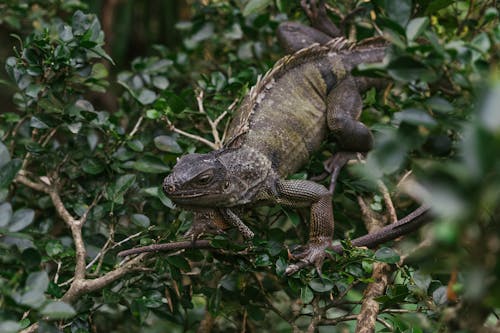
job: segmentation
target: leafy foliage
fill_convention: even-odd
[[[278,24],[287,19],[306,21],[297,3],[265,0],[196,2],[191,17],[175,26],[183,41],[175,48],[156,45],[117,73],[118,90],[109,87],[108,68],[113,62],[104,50],[105,40],[99,20],[79,1],[48,1],[43,4],[33,1],[8,1],[0,5],[0,27],[13,30],[17,45],[3,62],[13,90],[14,108],[2,111],[0,118],[0,332],[16,332],[35,324],[42,332],[140,331],[194,332],[200,326],[219,332],[245,331],[281,332],[318,327],[335,333],[353,329],[366,286],[373,282],[374,263],[390,263],[393,272],[385,293],[376,299],[381,305],[376,331],[454,331],[456,327],[473,332],[500,307],[498,244],[500,145],[500,78],[498,70],[500,27],[495,1],[377,1],[369,2],[331,1],[330,17],[354,38],[361,39],[379,34],[392,43],[384,64],[357,67],[356,74],[389,78],[393,84],[381,93],[371,90],[365,94],[363,120],[375,134],[376,146],[364,162],[343,170],[334,200],[337,235],[347,251],[325,262],[321,276],[307,268],[290,277],[284,277],[289,247],[303,243],[307,233],[301,213],[278,207],[261,207],[245,216],[256,236],[249,248],[240,241],[236,232],[212,237],[212,251],[193,250],[158,254],[123,261],[115,255],[121,250],[135,246],[178,240],[191,225],[192,213],[177,210],[161,190],[161,181],[182,153],[208,151],[202,140],[215,142],[214,132],[223,133],[226,119],[213,123],[226,110],[230,115],[247,90],[281,55],[274,33]],[[437,220],[421,234],[432,244],[418,243],[419,237],[408,237],[394,248],[389,244],[374,251],[350,246],[349,239],[366,233],[358,204],[361,197],[373,212],[383,215],[387,212],[379,182],[386,184],[401,217],[412,209],[414,197],[431,204]],[[322,161],[336,149],[334,143],[326,142],[307,167],[293,178],[305,178],[322,173]],[[105,91],[119,104],[117,110],[107,110],[98,100]]]

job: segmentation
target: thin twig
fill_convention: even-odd
[[[329,319],[323,319],[317,324],[320,325],[324,326],[328,325],[333,326],[331,325],[336,325],[341,322],[347,321],[356,320],[358,315],[354,314],[352,315],[347,315],[335,318]]]
[[[179,134],[194,140],[204,144],[211,148],[211,149],[216,150],[217,146],[212,142],[200,136],[189,133],[184,131],[177,128],[172,124],[168,118],[164,117],[163,119],[167,122],[168,129],[171,131]]]
[[[387,188],[384,183],[380,180],[377,183],[380,191],[382,193],[389,217],[390,223],[394,223],[398,220],[397,217],[396,211],[394,206],[389,192]]]
[[[218,123],[227,115],[227,111],[224,111],[214,122],[206,112],[203,104],[204,98],[204,91],[200,88],[196,97],[199,113],[204,114],[208,121],[211,128],[212,135],[214,139],[214,144],[216,148],[217,146],[216,150],[222,147],[222,142],[219,135],[217,128]]]
[[[130,133],[129,136],[131,139],[134,136],[139,129],[142,122],[144,118],[145,117],[141,115],[138,119],[134,127]]]
[[[394,328],[386,321],[379,317],[377,317],[376,320],[392,332],[394,331]]]
[[[217,127],[219,124],[237,104],[237,98],[231,104],[228,109],[221,114],[214,120],[212,120],[206,111],[203,103],[204,99],[204,91],[201,89],[199,89],[196,96],[197,104],[199,113],[205,116],[209,124],[211,129],[211,133],[214,140],[213,142],[206,139],[200,136],[189,133],[175,127],[171,121],[165,116],[162,118],[165,120],[170,131],[174,132],[199,142],[206,145],[212,149],[216,150],[221,148],[225,139],[228,126],[229,122],[226,123],[222,136],[219,133]]]

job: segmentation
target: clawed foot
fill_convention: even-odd
[[[292,260],[297,260],[296,264],[290,264],[287,268],[285,272],[286,275],[289,276],[295,273],[301,269],[307,266],[313,265],[321,277],[321,269],[323,262],[325,258],[328,254],[326,251],[330,244],[330,240],[326,240],[320,242],[310,243],[305,246],[299,253],[290,255]]]
[[[301,6],[311,22],[312,26],[321,31],[332,37],[338,37],[342,35],[341,32],[330,19],[327,14],[325,5],[324,0],[301,0]]]
[[[189,230],[183,235],[183,238],[186,238],[194,242],[204,235],[219,235],[225,233],[224,230],[220,229],[218,226],[213,223],[206,223],[202,224],[198,223],[193,223]]]

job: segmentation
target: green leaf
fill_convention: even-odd
[[[45,123],[36,117],[34,115],[30,120],[30,127],[36,128],[39,129],[46,129],[50,127]]]
[[[253,320],[256,321],[261,321],[265,319],[265,313],[260,307],[256,306],[248,306],[247,308],[249,317]]]
[[[173,209],[175,206],[171,200],[170,198],[166,197],[166,196],[162,190],[161,187],[158,187],[157,190],[157,194],[158,200],[159,198],[162,203],[162,204],[168,208]]]
[[[151,156],[147,156],[142,159],[137,161],[133,163],[133,168],[139,171],[146,173],[165,173],[169,171],[171,169],[167,166],[169,165],[164,164],[161,160]]]
[[[306,286],[301,288],[300,289],[300,297],[303,303],[306,304],[310,303],[313,299],[314,298],[314,294],[312,290],[308,287]]]
[[[255,265],[258,266],[270,266],[271,264],[271,262],[268,254],[266,253],[265,253],[257,256],[255,260]]]
[[[169,84],[169,82],[167,78],[163,76],[156,76],[153,78],[153,82],[152,82],[155,87],[161,90],[163,90],[167,88]]]
[[[46,316],[50,319],[67,319],[72,317],[76,315],[76,312],[72,306],[64,302],[60,301],[54,301],[49,303],[41,309],[40,313],[45,316]]]
[[[443,113],[443,114],[451,112],[455,109],[454,108],[452,104],[443,98],[438,96],[434,96],[432,97],[426,101],[426,105],[428,106],[434,111],[438,113]]]
[[[422,291],[423,293],[427,293],[427,291],[430,285],[431,281],[431,276],[428,274],[424,273],[421,271],[417,271],[413,273],[412,278],[413,282],[414,282],[416,287]]]
[[[43,293],[47,290],[49,283],[49,279],[48,275],[46,271],[42,271],[38,272],[34,272],[29,275],[26,281],[26,285],[30,290],[34,290],[39,291]]]
[[[143,304],[148,308],[158,308],[164,305],[163,300],[162,302],[163,296],[159,291],[155,290],[146,293],[143,297]]]
[[[27,142],[25,146],[26,150],[30,152],[30,153],[39,154],[40,154],[46,151],[46,150],[43,146],[36,142]]]
[[[311,289],[317,292],[327,292],[331,290],[334,286],[333,282],[328,279],[323,277],[324,278],[316,278],[310,281],[309,285]]]
[[[78,134],[79,132],[82,127],[82,123],[80,122],[75,122],[77,123],[67,124],[68,129],[74,134]]]
[[[179,154],[183,152],[182,148],[179,145],[174,137],[165,135],[161,135],[154,138],[154,143],[157,149],[167,152]]]
[[[438,77],[436,73],[433,69],[428,67],[421,62],[417,60],[407,56],[402,56],[392,61],[388,66],[388,72],[394,79],[405,82],[414,81],[418,80],[426,82],[431,82],[435,81]]]
[[[61,242],[57,240],[51,240],[46,244],[45,249],[45,250],[48,256],[53,257],[64,252],[64,248]]]
[[[435,290],[433,291],[432,296],[434,302],[438,305],[445,305],[447,302],[448,301],[447,296],[447,286],[440,286]]]
[[[5,333],[15,333],[19,332],[22,328],[20,324],[14,321],[9,320],[5,320],[5,321],[0,322],[0,332]]]
[[[157,97],[155,92],[146,88],[145,88],[141,90],[137,98],[138,101],[143,105],[148,105],[152,103],[156,100],[156,96]]]
[[[134,151],[138,152],[142,152],[144,149],[144,145],[140,140],[136,139],[132,140],[127,141],[127,146]]]
[[[406,28],[406,34],[408,41],[412,41],[416,38],[421,35],[421,34],[427,27],[429,23],[429,19],[426,17],[418,17],[420,18],[415,18],[411,20],[408,24]]]
[[[392,20],[396,22],[402,27],[406,26],[411,14],[412,6],[412,0],[401,0],[397,1],[391,0],[383,0],[384,7],[388,16]]]
[[[157,110],[153,109],[150,109],[146,111],[146,117],[153,120],[157,119],[161,117],[162,113]]]
[[[276,262],[275,266],[276,268],[276,274],[279,276],[284,276],[288,263],[284,258],[280,257]]]
[[[67,42],[73,39],[73,37],[72,28],[69,26],[65,24],[61,24],[58,29],[58,34],[62,41]]]
[[[418,126],[422,125],[430,128],[434,128],[438,123],[426,112],[422,110],[416,109],[406,109],[402,111],[395,114],[394,119],[397,123],[402,123],[402,122]]]
[[[81,164],[81,167],[84,172],[90,174],[95,175],[99,174],[104,171],[105,167],[105,166],[100,160],[91,158],[89,158],[84,160]]]
[[[33,222],[34,218],[34,214],[35,214],[33,209],[25,208],[15,211],[14,213],[9,224],[8,229],[11,232],[17,232],[22,230],[28,226]]]
[[[106,197],[110,200],[117,203],[121,204],[123,201],[123,196],[126,192],[135,182],[136,176],[132,174],[127,174],[118,178],[116,182],[106,189]]]
[[[143,228],[145,228],[149,227],[150,223],[150,219],[145,215],[141,214],[134,214],[132,215],[131,216],[131,220],[134,224]]]
[[[394,264],[399,262],[400,261],[400,257],[396,252],[394,249],[386,247],[382,247],[375,252],[374,256],[375,260],[386,263]]]
[[[428,15],[435,15],[436,12],[456,2],[454,1],[456,0],[432,0],[434,1],[430,1],[428,6],[426,9],[425,14]]]
[[[0,168],[4,166],[6,164],[11,160],[10,155],[10,154],[7,147],[0,141]]]
[[[191,268],[188,261],[183,257],[179,255],[175,255],[177,256],[171,256],[167,257],[167,260],[169,264],[182,270],[186,271],[190,271]]]
[[[5,227],[6,227],[11,219],[12,215],[12,207],[10,203],[9,202],[5,202],[0,205],[0,228]]]
[[[105,304],[118,304],[121,299],[122,298],[120,294],[106,288],[106,289],[103,290],[103,300]]]
[[[261,12],[265,10],[272,2],[272,0],[249,0],[246,4],[242,12],[243,16],[248,16],[252,14],[256,14]]]
[[[115,193],[123,194],[124,193],[133,185],[136,179],[136,176],[132,174],[127,174],[120,177],[119,177],[114,186]]]
[[[21,168],[22,164],[22,160],[18,159],[13,159],[1,167],[0,168],[0,188],[4,188],[10,185],[13,180]]]
[[[30,290],[20,295],[21,296],[14,294],[12,296],[16,302],[23,305],[26,305],[33,308],[38,308],[43,305],[46,299],[46,298],[43,291],[37,290]]]
[[[485,101],[481,109],[480,116],[481,121],[484,127],[489,130],[496,133],[500,132],[500,112],[498,112],[500,103],[500,81],[497,81],[496,85],[492,87],[485,99]]]
[[[483,32],[475,36],[471,43],[474,46],[482,52],[485,53],[491,48],[491,43],[487,33]]]

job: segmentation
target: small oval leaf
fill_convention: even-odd
[[[64,302],[59,301],[55,301],[49,303],[45,306],[43,308],[40,312],[44,315],[51,319],[65,319],[73,317],[76,313],[73,307],[68,304]]]
[[[317,292],[326,292],[331,290],[334,286],[333,282],[328,279],[324,278],[320,279],[321,278],[315,278],[309,282],[309,285],[311,289]]]
[[[400,257],[393,248],[382,247],[376,251],[374,256],[377,261],[394,264],[400,261]]]
[[[8,227],[8,230],[12,232],[17,232],[22,230],[28,226],[33,222],[34,218],[34,209],[24,208],[16,211],[14,213]]]
[[[11,204],[9,202],[5,202],[0,205],[0,228],[2,227],[6,227],[11,219],[13,213]]]
[[[165,135],[161,135],[154,138],[154,143],[157,149],[167,152],[179,154],[183,152],[181,147],[179,145],[174,137]]]
[[[131,221],[136,225],[145,228],[149,227],[150,223],[150,219],[145,215],[141,214],[133,214],[131,217]]]

